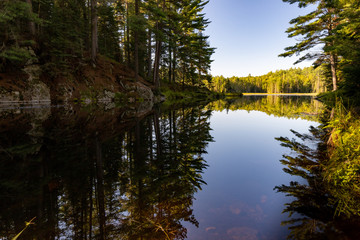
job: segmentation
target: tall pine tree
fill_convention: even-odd
[[[337,90],[337,86],[338,78],[337,74],[338,62],[338,55],[334,46],[334,42],[332,38],[335,29],[339,22],[339,10],[336,5],[336,1],[328,0],[283,0],[283,2],[287,2],[291,4],[297,3],[300,8],[305,7],[311,4],[317,4],[316,9],[306,15],[297,17],[291,20],[290,22],[293,26],[287,29],[288,36],[291,38],[301,36],[301,40],[293,46],[285,48],[286,52],[278,55],[284,57],[293,56],[294,54],[298,55],[306,50],[307,53],[299,58],[298,63],[308,59],[313,60],[315,59],[315,65],[319,65],[323,63],[326,63],[330,65],[332,80],[333,91]],[[317,46],[322,46],[323,51],[309,51]]]

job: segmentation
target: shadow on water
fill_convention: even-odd
[[[352,213],[359,212],[360,209],[350,209],[359,206],[350,205],[341,207],[346,208],[343,212],[339,212],[339,206],[340,200],[337,196],[354,195],[355,191],[335,186],[325,179],[324,174],[328,166],[327,139],[327,132],[323,124],[318,127],[311,127],[308,134],[301,134],[292,130],[295,137],[291,139],[282,137],[276,138],[285,147],[291,149],[292,154],[284,155],[281,162],[285,167],[284,172],[297,177],[298,181],[292,181],[287,185],[276,186],[274,190],[278,192],[283,193],[290,197],[292,201],[286,204],[283,212],[289,214],[290,219],[281,223],[288,226],[290,230],[289,239],[340,239],[344,240],[353,239],[359,239],[360,233],[360,216],[357,214],[344,214],[344,212]],[[329,111],[325,111],[322,115],[325,119],[329,119]]]
[[[210,104],[206,107],[201,106],[160,111],[159,108],[141,112],[129,109],[113,108],[106,110],[98,108],[81,108],[77,106],[49,108],[29,108],[0,111],[0,239],[10,239],[24,228],[24,222],[36,217],[35,222],[18,239],[186,239],[188,230],[183,226],[184,221],[196,226],[198,222],[193,213],[193,205],[194,195],[205,183],[202,176],[208,166],[203,156],[206,152],[206,147],[213,139],[210,133],[210,117],[213,110],[250,110],[262,111],[272,115],[293,118],[318,119],[317,112],[321,105],[312,98],[281,97],[246,97],[227,101],[218,101]],[[284,185],[277,191],[285,191]]]
[[[156,109],[145,115],[140,116],[118,109],[113,109],[109,111],[55,108],[29,109],[19,112],[3,112],[0,121],[0,165],[0,239],[10,239],[24,228],[24,222],[36,217],[35,223],[23,233],[19,239],[186,239],[186,230],[182,225],[182,221],[198,224],[192,212],[192,203],[194,194],[204,183],[201,174],[207,166],[202,156],[208,142],[212,140],[209,125],[210,112],[195,108],[172,110],[162,114]]]

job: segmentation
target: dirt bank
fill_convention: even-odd
[[[0,102],[2,105],[6,104],[23,103],[34,104],[39,103],[46,104],[57,103],[80,102],[88,103],[99,102],[117,102],[124,103],[140,101],[147,101],[152,102],[156,101],[153,92],[153,85],[140,77],[135,82],[135,74],[133,70],[121,64],[100,56],[97,61],[96,68],[87,63],[78,63],[70,68],[68,71],[48,70],[42,65],[36,62],[29,62],[24,68],[0,73]]]

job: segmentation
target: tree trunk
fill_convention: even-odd
[[[159,117],[159,113],[157,109],[155,109],[153,117],[154,127],[155,135],[156,139],[157,151],[157,159],[159,159],[159,155],[160,157],[162,151],[161,138],[160,128]]]
[[[137,26],[134,32],[134,47],[135,47],[134,51],[135,69],[135,80],[138,81],[139,73],[139,38],[138,27],[140,26]],[[139,14],[139,0],[135,0],[135,15],[138,16]]]
[[[155,89],[158,90],[160,86],[159,77],[159,70],[160,60],[161,46],[161,42],[160,40],[156,40],[156,45],[155,56],[154,65],[153,82],[155,86]]]
[[[94,67],[95,67],[96,61],[96,57],[98,50],[98,29],[97,6],[97,0],[91,0],[91,15],[92,29],[91,34],[92,38],[91,53],[91,60]]]
[[[29,24],[29,31],[31,35],[32,38],[36,37],[35,36],[36,31],[35,30],[35,23],[32,21],[30,21]],[[27,4],[28,2],[29,8],[29,13],[32,14],[33,12],[32,4],[32,0],[26,0]]]
[[[130,29],[129,24],[130,26],[129,19],[129,0],[127,0],[126,3],[126,48],[127,64],[129,68],[131,64],[130,53]]]
[[[152,67],[152,57],[151,59],[152,51],[152,34],[150,29],[148,29],[148,69],[147,76],[149,80],[151,79]]]
[[[168,71],[169,83],[173,82],[172,81],[172,50],[170,42],[169,45],[169,51],[168,49],[169,53],[169,69]]]
[[[173,51],[173,57],[172,72],[172,80],[175,84],[176,80],[175,76],[176,64],[176,49],[174,46]]]
[[[155,90],[158,90],[160,86],[159,77],[159,73],[161,49],[162,43],[159,37],[160,36],[157,36],[156,43],[155,57],[154,64],[154,69],[153,82],[155,86]],[[156,29],[159,30],[157,31],[162,30],[162,23],[161,25],[158,21],[156,24]],[[163,2],[162,10],[164,11],[165,9],[165,0]],[[158,2],[159,4],[159,1]]]
[[[89,234],[88,232],[89,239],[92,239],[92,235],[93,217],[93,182],[93,163],[91,163],[90,166],[90,177],[89,181],[90,185],[88,186],[90,186],[88,190],[89,198],[89,214],[88,212],[89,218]]]
[[[101,144],[98,138],[96,136],[95,144],[96,142],[96,165],[97,185],[97,192],[98,208],[99,228],[100,235],[98,239],[103,240],[105,239],[105,220],[106,222],[105,215],[105,204],[104,185],[103,166],[103,162]]]
[[[83,6],[82,4],[83,12],[84,25],[85,31],[84,29],[85,34],[84,39],[85,50],[88,51],[90,49],[89,32],[89,19],[90,15],[88,10],[89,8],[85,5],[88,5],[84,2]]]
[[[336,60],[336,55],[332,53],[330,53],[330,62],[332,78],[333,90],[334,91],[338,90],[337,89],[337,81]]]

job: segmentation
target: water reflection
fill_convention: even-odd
[[[288,96],[268,95],[265,96],[247,96],[240,98],[236,98],[216,101],[208,105],[207,107],[212,110],[221,111],[225,110],[229,111],[239,110],[256,111],[260,111],[265,113],[269,115],[280,117],[285,117],[293,119],[304,119],[312,121],[318,121],[319,117],[318,113],[320,112],[324,105],[313,97],[309,96]]]
[[[286,204],[283,212],[288,213],[291,219],[281,223],[290,229],[289,239],[340,239],[344,240],[353,239],[359,239],[360,233],[360,217],[355,214],[347,215],[339,213],[338,208],[340,207],[351,208],[355,206],[339,206],[340,201],[336,196],[350,194],[354,194],[351,189],[342,189],[341,187],[331,186],[331,183],[324,179],[324,170],[326,170],[328,161],[326,137],[327,133],[324,129],[322,125],[318,127],[311,127],[308,134],[301,134],[295,131],[292,131],[296,138],[283,137],[277,138],[284,147],[291,149],[292,154],[285,154],[281,163],[285,166],[284,171],[294,177],[297,177],[298,181],[291,181],[288,185],[283,184],[275,187],[276,192],[280,192],[292,197],[292,201]],[[324,114],[330,117],[326,111]]]
[[[16,114],[3,114],[0,125],[1,129],[0,144],[1,148],[0,187],[2,193],[0,197],[0,238],[11,238],[24,227],[24,221],[36,217],[36,225],[32,226],[21,235],[21,239],[184,239],[187,233],[181,222],[186,221],[198,225],[192,211],[193,194],[204,184],[201,174],[207,166],[202,156],[208,142],[212,140],[209,131],[209,111],[203,111],[200,107],[170,111],[166,114],[160,114],[157,109],[147,116],[139,116],[116,109],[107,112],[92,110],[90,112],[78,109],[69,110],[59,109],[42,109]]]
[[[204,179],[208,184],[202,191],[197,193],[194,205],[194,212],[199,222],[199,228],[188,227],[188,232],[189,239],[200,240],[215,240],[222,239],[226,240],[241,239],[286,239],[289,232],[286,227],[281,226],[281,222],[286,220],[287,216],[281,213],[283,206],[287,199],[283,196],[273,191],[274,186],[289,181],[289,177],[282,172],[282,167],[278,160],[284,152],[274,138],[283,134],[287,137],[290,127],[299,131],[305,131],[310,125],[318,123],[308,121],[307,117],[311,115],[315,116],[317,104],[312,98],[272,97],[245,97],[228,101],[219,101],[211,104],[206,108],[214,109],[211,120],[212,135],[215,142],[209,144],[208,153],[205,157],[210,167],[204,172]],[[305,115],[299,114],[305,111],[312,114]],[[280,104],[274,106],[275,102]]]
[[[281,153],[275,146],[274,136],[279,136],[297,123],[308,126],[308,119],[315,120],[320,104],[311,98],[285,97],[247,97],[212,103],[205,108],[201,106],[171,110],[155,109],[139,112],[134,109],[118,109],[82,108],[78,106],[51,108],[42,108],[0,111],[0,212],[0,239],[10,239],[24,228],[24,222],[36,217],[35,223],[22,234],[20,239],[212,239],[272,239],[278,239],[284,236],[284,230],[279,228],[281,218],[277,214],[283,199],[275,197],[272,190],[274,185],[285,181],[277,162]],[[210,121],[215,130],[210,133]],[[208,184],[203,191],[197,191],[205,187],[205,180]],[[228,113],[218,112],[226,109]],[[194,232],[198,226],[199,234]]]

